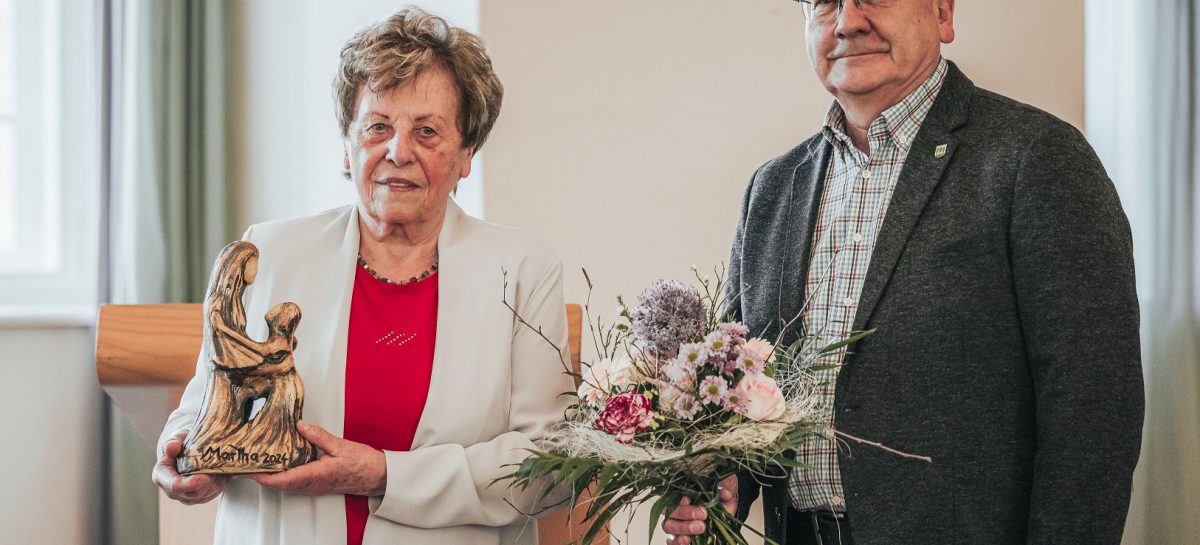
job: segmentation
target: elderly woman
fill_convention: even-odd
[[[502,483],[490,484],[526,456],[545,429],[563,417],[564,403],[557,395],[574,387],[561,368],[564,355],[534,331],[518,324],[505,302],[565,350],[566,334],[559,259],[531,236],[469,217],[449,198],[497,119],[503,91],[479,38],[434,16],[410,7],[358,33],[344,46],[334,88],[344,147],[344,167],[357,190],[357,203],[315,215],[254,225],[243,236],[261,250],[256,281],[246,289],[245,305],[252,337],[267,337],[261,317],[273,304],[293,300],[304,312],[296,332],[295,366],[305,385],[304,421],[297,428],[322,451],[318,460],[280,473],[230,479],[211,475],[178,475],[174,460],[203,400],[208,364],[203,360],[162,434],[154,480],[170,497],[188,504],[209,501],[223,492],[216,529],[217,544],[435,543],[440,544],[536,543],[537,528],[525,514],[534,511],[538,490],[512,492]]]

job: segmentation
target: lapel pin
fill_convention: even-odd
[[[947,144],[939,144],[935,149],[935,157],[940,158],[945,156],[947,152],[948,146]]]

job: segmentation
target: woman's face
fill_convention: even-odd
[[[364,85],[359,88],[355,115],[345,142],[345,166],[357,188],[360,213],[369,225],[380,227],[441,222],[449,195],[458,180],[469,175],[473,150],[463,148],[457,121],[459,102],[458,92],[448,72],[440,67],[425,71],[409,83],[379,94],[372,92]]]

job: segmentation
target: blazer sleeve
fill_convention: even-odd
[[[571,377],[565,373],[564,362],[569,362],[565,309],[563,300],[561,263],[556,260],[531,286],[518,286],[514,306],[521,316],[562,350],[557,351],[535,331],[521,324],[515,324],[511,348],[511,398],[507,408],[510,431],[484,442],[469,445],[443,444],[402,452],[385,451],[387,462],[387,489],[374,513],[397,523],[424,528],[435,528],[462,525],[507,526],[566,498],[562,491],[552,494],[539,505],[536,499],[544,490],[535,486],[523,491],[509,489],[507,480],[491,484],[496,479],[511,472],[533,450],[548,428],[562,421],[568,400],[559,394],[575,390]]]
[[[739,296],[743,289],[742,270],[742,261],[744,245],[745,227],[749,217],[749,209],[754,180],[761,168],[752,177],[746,188],[742,203],[731,246],[725,289],[725,295],[735,319],[740,320],[743,313],[741,307],[741,301]],[[744,522],[749,515],[750,508],[759,495],[761,487],[752,474],[744,470],[738,472],[738,496],[737,511],[735,515],[738,520]]]
[[[181,397],[179,406],[170,413],[157,445],[156,457],[164,451],[166,442],[178,434],[186,435],[191,429],[202,404],[208,373],[207,366],[202,353],[198,360],[195,374],[189,381]]]
[[[730,255],[728,262],[724,296],[735,319],[742,320],[741,300],[740,296],[743,291],[742,262],[744,247],[745,229],[749,216],[749,209],[752,191],[754,186],[753,179],[758,175],[757,171],[747,186],[742,201],[739,215],[731,245]]]
[[[1132,472],[1138,459],[1143,418],[1144,397],[1139,344],[1139,311],[1136,293],[1130,229],[1115,190],[1099,160],[1078,130],[1058,121],[1032,140],[1023,156],[1011,202],[1009,250],[1020,321],[1033,380],[1036,411],[1036,450],[1030,503],[1028,544],[1119,545],[1130,498]]]

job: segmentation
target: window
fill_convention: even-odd
[[[98,79],[99,49],[96,45],[95,2],[87,0],[0,0],[0,305],[38,305],[91,304],[95,303],[99,164]]]
[[[14,77],[13,70],[14,42],[13,9],[12,0],[0,0],[0,256],[6,256],[14,253],[16,231],[13,205],[13,182],[14,128],[13,95]],[[5,262],[4,257],[0,257],[0,263]]]

